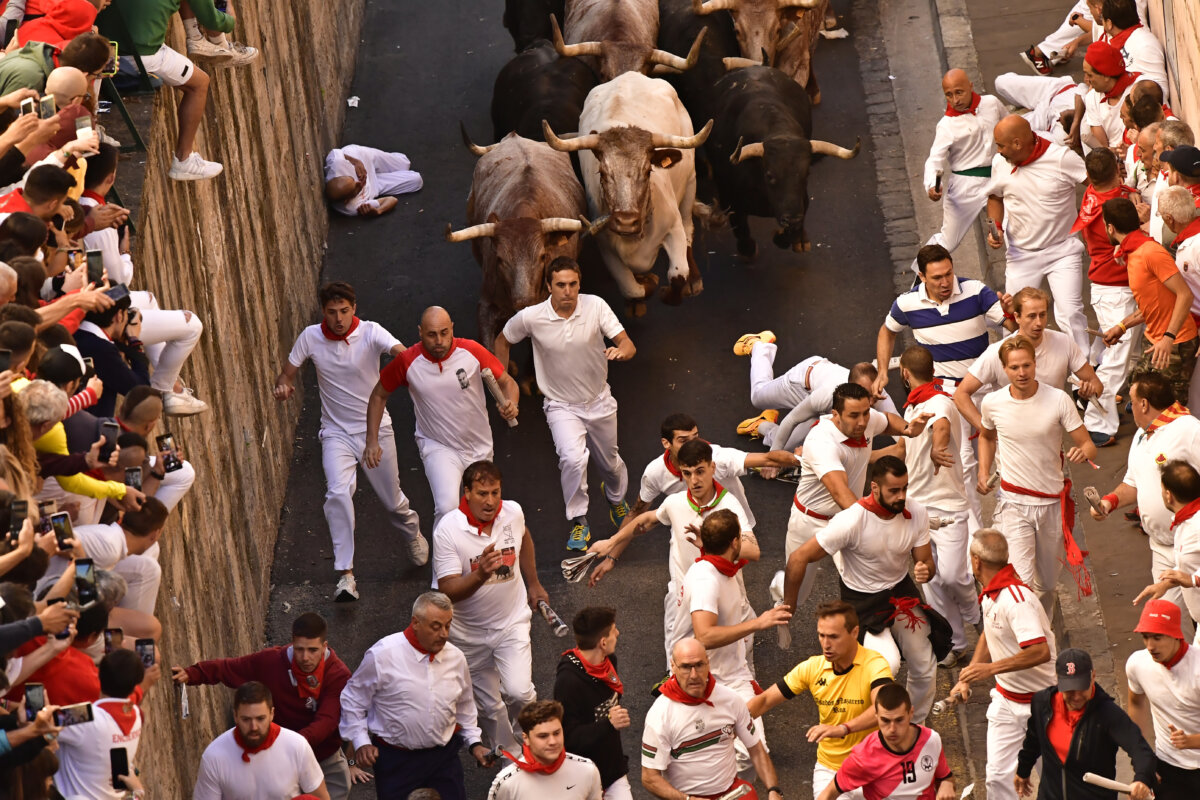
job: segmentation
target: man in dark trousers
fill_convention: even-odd
[[[620,731],[631,724],[630,713],[620,704],[624,688],[617,672],[614,653],[620,631],[615,622],[616,610],[608,607],[589,607],[581,610],[572,622],[577,647],[563,653],[558,664],[553,697],[564,706],[563,725],[566,749],[572,753],[590,759],[600,771],[605,800],[629,800],[632,796],[627,776],[628,761],[621,744]]]
[[[1096,682],[1091,656],[1081,649],[1071,648],[1059,653],[1056,662],[1057,685],[1034,693],[1026,737],[1018,756],[1014,785],[1019,796],[1026,797],[1032,794],[1030,776],[1035,763],[1041,758],[1041,776],[1037,799],[1045,800],[1116,800],[1117,792],[1083,782],[1083,775],[1089,772],[1111,780],[1115,777],[1117,748],[1124,749],[1131,759],[1134,775],[1129,792],[1131,800],[1149,800],[1156,785],[1157,758],[1136,724]]]
[[[269,688],[274,701],[275,722],[302,735],[309,743],[322,769],[331,800],[346,800],[351,787],[350,766],[342,752],[338,727],[341,713],[341,693],[351,674],[348,668],[333,652],[327,642],[327,623],[319,614],[308,612],[297,617],[292,626],[291,645],[271,647],[247,656],[198,662],[190,667],[172,666],[172,678],[176,685],[208,685],[220,683],[235,689],[248,681],[259,681]]]

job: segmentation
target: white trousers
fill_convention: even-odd
[[[827,526],[829,520],[823,520],[812,517],[800,511],[793,502],[790,512],[785,542],[785,564],[791,553],[816,535]],[[803,606],[807,601],[811,593],[816,580],[817,569],[815,564],[808,564],[798,595],[796,608]]]
[[[433,527],[435,528],[443,516],[458,507],[462,493],[461,488],[463,472],[470,464],[482,460],[492,460],[494,453],[471,454],[445,445],[439,442],[420,436],[414,436],[433,498],[435,513]]]
[[[511,752],[520,746],[517,717],[523,707],[537,698],[532,678],[530,631],[528,622],[502,630],[474,628],[459,623],[451,627],[450,640],[463,652],[468,664],[480,726],[490,739],[492,746],[500,745]]]
[[[1014,501],[1010,495],[1002,494],[998,500],[995,513],[1000,531],[1007,541],[1009,549],[1009,560],[1021,579],[1038,595],[1049,618],[1053,618],[1055,591],[1064,553],[1063,529],[1060,500],[1044,505],[1032,505]]]
[[[930,237],[926,244],[939,244],[952,253],[959,245],[986,205],[988,195],[986,189],[990,181],[990,178],[966,176],[949,173],[942,176],[943,194],[941,201],[943,216],[941,229]],[[914,271],[919,271],[914,258],[913,265]]]
[[[1014,294],[1024,287],[1042,288],[1043,283],[1048,283],[1053,300],[1055,320],[1059,328],[1073,338],[1083,353],[1089,352],[1090,346],[1087,335],[1081,294],[1082,284],[1084,245],[1079,239],[1072,237],[1040,250],[1024,250],[1011,244],[1007,247],[1006,282],[1005,293]]]
[[[783,409],[785,413],[807,398],[810,393],[804,386],[804,376],[812,364],[825,359],[816,355],[795,365],[778,378],[774,375],[773,365],[777,351],[776,343],[758,342],[753,347],[750,357],[750,397],[752,405],[760,410],[773,409]]]
[[[622,776],[603,791],[602,796],[603,800],[632,800],[632,794],[630,785],[627,776]]]
[[[813,795],[814,800],[818,800],[826,788],[835,778],[836,772],[818,762],[814,764],[812,781]],[[836,800],[863,800],[864,796],[861,788],[849,792],[843,793],[837,796]]]
[[[322,428],[319,434],[322,447],[322,459],[327,486],[324,504],[324,512],[332,538],[335,569],[340,571],[353,569],[355,517],[353,498],[357,485],[358,466],[365,448],[365,433],[350,435],[339,430]],[[364,469],[368,481],[387,511],[391,526],[409,542],[420,534],[418,514],[412,510],[399,482],[398,461],[392,428],[383,425],[378,433],[382,453],[381,462],[373,469]]]
[[[1151,556],[1151,582],[1157,583],[1164,571],[1176,569],[1176,559],[1173,547],[1157,542],[1152,538],[1147,537]],[[1172,587],[1162,598],[1173,603],[1182,610],[1189,611],[1185,606],[1184,593],[1180,587]]]
[[[112,570],[124,578],[127,585],[126,594],[118,604],[119,607],[134,610],[153,616],[158,592],[161,581],[161,568],[157,560],[158,550],[157,542],[149,551],[140,555],[129,555],[119,561]]]
[[[986,786],[988,800],[1018,800],[1013,781],[1015,774],[1018,754],[1025,738],[1028,721],[1031,715],[1031,706],[1002,697],[994,687],[990,692],[991,701],[986,715],[988,722],[986,736],[987,759],[986,764]]]
[[[607,384],[601,394],[592,402],[575,404],[545,399],[544,410],[559,460],[560,478],[567,520],[586,516],[588,508],[587,470],[590,456],[594,456],[603,481],[606,496],[610,504],[620,503],[625,497],[628,481],[627,467],[619,455],[617,439],[617,403]]]
[[[1095,338],[1091,344],[1091,362],[1097,364],[1096,373],[1104,388],[1101,396],[1090,400],[1084,416],[1085,427],[1090,433],[1115,434],[1119,426],[1118,411],[1115,397],[1128,374],[1132,343],[1137,340],[1140,331],[1131,329],[1123,335],[1116,345],[1105,347],[1101,339]],[[1126,287],[1108,286],[1091,283],[1091,303],[1097,319],[1099,330],[1107,331],[1138,310],[1131,288]]]
[[[196,313],[179,310],[163,310],[159,308],[155,297],[150,292],[131,292],[132,306],[139,309],[143,318],[141,338],[153,371],[151,386],[158,391],[172,391],[185,361],[197,344],[203,331],[203,325]]]
[[[181,467],[177,470],[165,473],[164,478],[159,484],[153,496],[164,504],[168,510],[173,510],[192,487],[195,480],[195,470],[189,461],[181,460]]]
[[[913,721],[919,724],[924,722],[934,701],[935,684],[937,663],[929,636],[930,624],[921,607],[914,607],[911,612],[923,622],[911,629],[903,617],[895,620],[890,627],[878,634],[867,632],[862,640],[864,646],[880,653],[888,662],[893,676],[898,674],[902,655],[908,666],[907,688],[913,704],[914,712]]]
[[[954,523],[929,531],[936,563],[936,574],[926,587],[926,597],[930,606],[948,620],[953,631],[952,646],[954,650],[965,650],[967,646],[963,623],[974,625],[980,621],[980,610],[970,565],[969,549],[970,539],[967,522],[968,511],[948,511],[927,507],[930,516],[939,516],[944,521],[952,519]]]
[[[411,161],[405,154],[389,152],[373,148],[360,147],[359,154],[365,156],[369,153],[369,157],[363,159],[365,168],[372,172],[377,196],[395,195],[417,191],[423,187],[423,180],[420,173],[411,170]]]
[[[968,532],[972,534],[982,526],[982,512],[981,497],[974,489],[978,479],[978,458],[977,454],[978,440],[977,432],[961,413],[959,417],[960,429],[960,457],[966,490],[968,506]],[[971,399],[978,409],[982,399],[982,393],[978,391]],[[946,391],[953,392],[952,388]]]
[[[1074,14],[1079,13],[1094,24],[1086,0],[1078,0],[1067,14],[1058,28],[1039,43],[1037,47],[1046,58],[1053,58],[1064,51],[1068,44],[1083,33],[1082,29],[1071,24],[1069,20]]]

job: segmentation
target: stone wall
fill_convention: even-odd
[[[300,403],[276,404],[270,387],[299,328],[313,321],[328,220],[321,194],[322,158],[339,136],[355,60],[364,3],[358,0],[331,5],[320,0],[246,0],[238,5],[237,38],[261,49],[256,64],[238,69],[213,69],[208,111],[198,146],[204,156],[224,163],[224,174],[209,182],[177,183],[166,178],[175,135],[175,93],[164,88],[155,100],[151,130],[143,132],[150,147],[138,218],[135,288],[151,288],[165,307],[192,309],[206,324],[203,340],[185,367],[184,377],[211,406],[208,413],[172,424],[198,475],[195,488],[173,516],[162,546],[163,588],[156,607],[164,628],[160,657],[165,677],[144,705],[147,721],[137,760],[153,797],[189,797],[201,751],[229,722],[228,693],[191,691],[191,719],[180,720],[178,698],[170,684],[168,665],[249,652],[261,646],[273,549]],[[182,28],[176,23],[170,41],[182,51]]]
[[[1164,44],[1170,73],[1172,99],[1170,105],[1175,112],[1195,129],[1200,123],[1200,5],[1193,0],[1149,0],[1150,27]]]

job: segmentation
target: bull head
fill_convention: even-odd
[[[796,25],[780,40],[782,16],[785,10],[790,8],[811,9],[819,7],[826,0],[692,0],[693,12],[699,15],[705,15],[724,10],[731,12],[743,57],[750,58],[761,51],[765,54],[764,65],[773,63],[777,52],[788,44],[802,32]]]
[[[446,241],[456,243],[482,237],[490,238],[496,235],[499,222],[486,222],[456,231],[448,223],[444,234]],[[546,234],[561,232],[570,233],[582,231],[585,225],[590,226],[586,221],[566,218],[543,218],[539,220],[541,233]]]
[[[482,299],[503,313],[508,314],[545,298],[544,274],[546,266],[557,256],[577,257],[579,248],[577,235],[586,228],[585,221],[561,217],[515,217],[502,219],[493,211],[484,222],[455,232],[448,225],[444,237],[451,242],[472,241],[473,249],[483,271]]]
[[[561,57],[593,56],[600,59],[599,72],[603,81],[608,81],[627,71],[636,71],[647,75],[653,66],[656,73],[684,71],[694,66],[699,56],[700,48],[708,28],[701,29],[693,43],[686,58],[655,48],[648,48],[634,43],[611,41],[596,41],[566,44],[555,16],[551,15],[552,38],[556,50]]]

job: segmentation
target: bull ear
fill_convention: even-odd
[[[497,213],[493,210],[488,216],[486,220],[487,223],[492,224],[499,223],[500,219]]]
[[[657,148],[652,151],[651,156],[651,162],[653,166],[663,168],[669,168],[682,161],[682,154],[681,150],[673,148]]]

